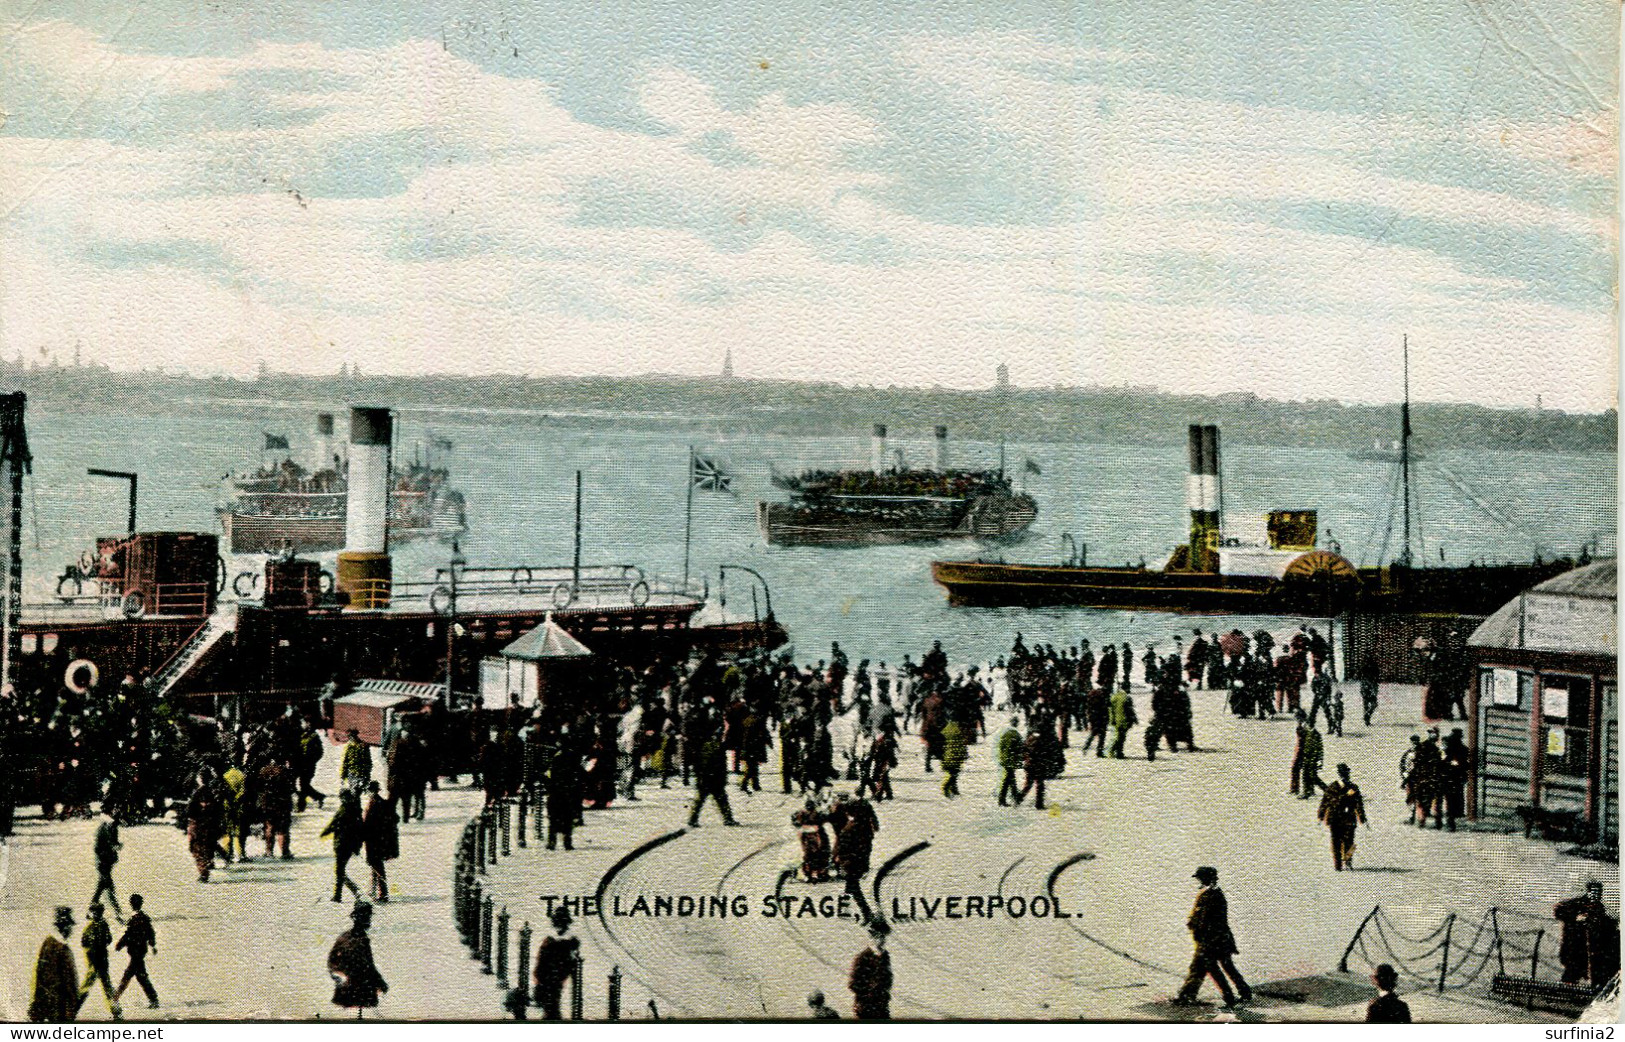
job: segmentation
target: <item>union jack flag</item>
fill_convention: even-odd
[[[704,491],[731,492],[732,475],[727,473],[715,460],[695,454],[691,458],[690,478],[693,488]]]

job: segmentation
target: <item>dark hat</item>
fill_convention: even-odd
[[[70,906],[63,905],[61,906],[56,906],[54,918],[56,922],[61,923],[65,921],[70,924],[74,922],[74,917],[73,912]]]
[[[889,923],[883,918],[876,916],[871,919],[868,924],[868,931],[871,936],[875,938],[883,938],[889,935],[891,931]]]
[[[1199,866],[1191,877],[1206,882],[1215,882],[1218,878],[1218,873],[1217,869],[1211,866]]]
[[[561,905],[553,909],[549,914],[549,918],[553,925],[558,928],[568,927],[574,920],[569,911]]]
[[[1379,987],[1390,990],[1398,983],[1398,975],[1396,969],[1390,964],[1384,963],[1376,967],[1373,978]]]
[[[369,902],[357,900],[351,909],[350,914],[352,919],[358,921],[371,919],[373,912],[373,905]]]

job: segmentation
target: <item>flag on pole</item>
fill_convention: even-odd
[[[696,454],[691,457],[690,479],[692,488],[704,491],[731,492],[732,475],[727,473],[714,459]]]
[[[1029,458],[1024,461],[1024,468],[1025,472],[1035,475],[1041,475],[1042,471],[1040,467],[1036,462]]]
[[[289,443],[287,437],[283,435],[277,435],[266,432],[264,434],[264,447],[265,451],[277,450],[289,450]]]

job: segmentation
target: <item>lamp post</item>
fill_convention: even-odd
[[[446,631],[445,692],[446,709],[454,709],[454,661],[455,639],[457,627],[457,601],[458,579],[467,562],[461,553],[459,542],[454,539],[450,563],[448,613]]]

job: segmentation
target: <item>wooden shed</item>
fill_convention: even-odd
[[[1618,845],[1617,575],[1614,559],[1588,564],[1536,585],[1486,619],[1468,639],[1467,653],[1472,666],[1469,728],[1476,769],[1468,813],[1480,819]]]
[[[355,729],[362,741],[370,745],[381,746],[386,736],[398,730],[401,716],[416,713],[425,709],[429,703],[441,700],[445,685],[391,680],[365,679],[358,682],[350,694],[334,700],[332,726],[328,734],[335,743],[346,742],[349,729]]]

